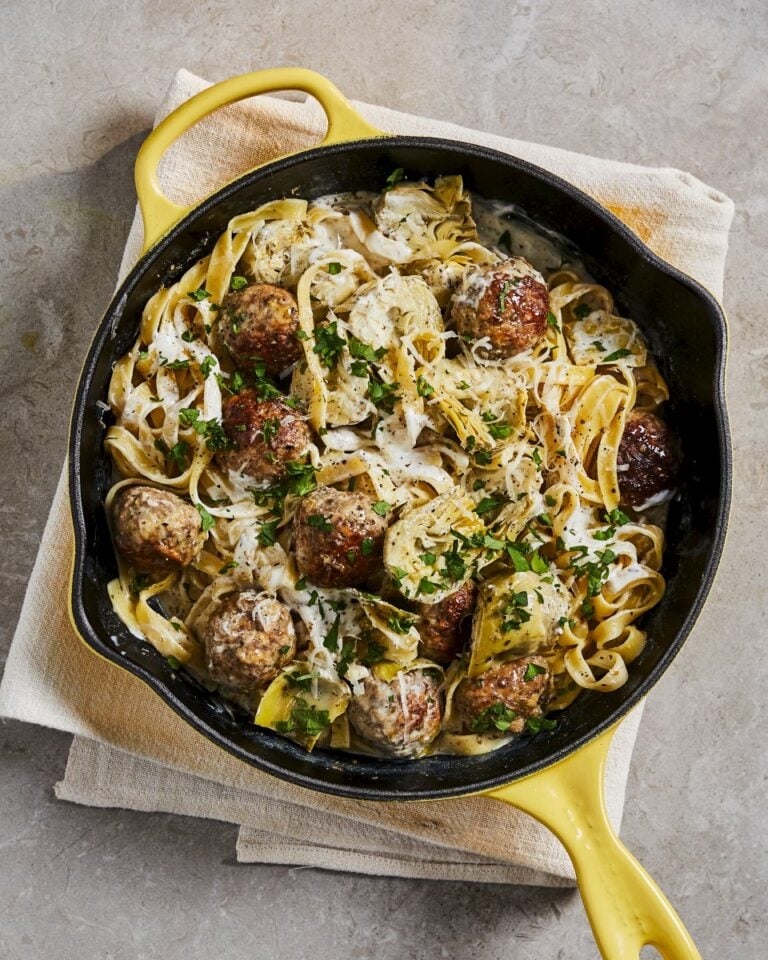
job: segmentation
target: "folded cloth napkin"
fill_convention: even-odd
[[[65,478],[62,474],[30,581],[0,690],[0,714],[75,733],[64,780],[56,786],[57,797],[85,804],[182,813],[240,824],[237,855],[241,861],[309,865],[382,875],[567,886],[573,883],[572,867],[557,840],[534,820],[512,808],[485,797],[423,803],[381,803],[338,799],[288,784],[236,760],[193,731],[138,679],[94,655],[74,634],[66,614],[72,539]],[[729,199],[686,173],[672,169],[650,169],[490,135],[365,104],[354,105],[375,126],[394,133],[429,135],[483,144],[541,165],[581,187],[621,217],[657,253],[720,295],[733,205]],[[314,144],[322,138],[325,120],[317,104],[264,97],[217,111],[179,139],[161,163],[160,180],[169,197],[189,204],[242,172],[277,155]],[[611,748],[606,776],[606,802],[615,825],[620,825],[629,765],[641,712],[638,708],[622,725]],[[177,73],[159,113],[159,119],[208,84],[184,70]],[[140,256],[142,227],[137,213],[128,241],[120,273],[121,279]]]

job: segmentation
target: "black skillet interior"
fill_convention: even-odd
[[[377,799],[437,798],[487,789],[532,773],[573,751],[623,716],[651,687],[683,644],[711,584],[725,533],[730,485],[730,454],[722,387],[726,329],[721,309],[706,291],[653,256],[616,218],[571,186],[540,169],[500,153],[458,143],[428,139],[394,138],[317,149],[271,164],[241,178],[204,202],[141,260],[116,295],[101,324],[85,362],[75,404],[70,445],[71,495],[75,525],[76,555],[72,598],[74,618],[83,637],[93,649],[146,681],[162,699],[202,734],[244,761],[305,786],[347,796]],[[110,462],[102,447],[108,415],[103,407],[112,365],[134,342],[143,305],[159,285],[174,282],[195,260],[207,253],[231,217],[271,199],[294,195],[308,197],[356,189],[379,190],[390,172],[402,166],[410,177],[461,173],[469,189],[490,198],[515,202],[538,224],[561,233],[579,248],[591,273],[615,294],[620,309],[638,321],[649,338],[671,390],[668,417],[682,440],[685,458],[680,490],[671,508],[664,571],[669,586],[661,603],[646,617],[650,643],[632,667],[628,684],[610,695],[584,693],[561,717],[555,732],[528,737],[483,757],[436,757],[418,761],[384,761],[321,749],[310,755],[282,737],[252,725],[182,673],[174,672],[154,649],[131,636],[112,611],[105,587],[117,571],[102,504],[109,485]]]

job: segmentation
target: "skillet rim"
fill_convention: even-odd
[[[142,255],[116,291],[97,328],[84,359],[74,399],[68,447],[68,489],[74,538],[74,549],[69,597],[71,619],[80,638],[92,651],[142,680],[181,718],[218,747],[254,767],[302,787],[352,799],[391,800],[432,800],[485,792],[534,775],[573,754],[623,719],[661,678],[688,638],[713,584],[726,537],[732,489],[732,451],[725,395],[725,371],[728,337],[727,321],[722,307],[706,287],[657,255],[620,219],[582,190],[555,174],[518,157],[475,144],[441,138],[396,136],[384,136],[307,149],[278,159],[243,174],[197,204]],[[164,682],[125,657],[100,637],[85,613],[83,598],[87,536],[83,496],[83,480],[79,470],[87,394],[93,380],[95,365],[106,345],[105,334],[118,323],[130,293],[154,263],[199,217],[209,212],[247,184],[312,159],[324,159],[373,145],[383,151],[389,148],[452,150],[529,174],[593,213],[630,246],[634,254],[647,265],[687,288],[700,300],[711,320],[716,342],[715,375],[712,385],[713,410],[717,427],[720,484],[713,541],[696,594],[677,633],[652,669],[631,694],[619,702],[605,719],[538,761],[530,762],[511,775],[498,774],[466,786],[437,786],[384,790],[378,787],[333,783],[292,770],[253,754],[217,730],[179,700]],[[382,766],[414,764],[420,760],[380,762]],[[324,756],[317,765],[319,773],[328,761]]]

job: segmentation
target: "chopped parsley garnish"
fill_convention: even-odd
[[[307,517],[307,524],[312,527],[318,529],[322,532],[329,532],[333,529],[333,525],[323,514],[312,514]]]
[[[549,719],[544,717],[531,717],[526,719],[525,724],[526,731],[535,734],[544,731],[549,731],[554,730],[557,726],[557,721],[553,719]]]
[[[186,427],[192,427],[198,435],[205,437],[207,448],[212,451],[224,450],[230,448],[232,444],[220,423],[214,419],[205,421],[200,419],[200,411],[195,408],[184,408],[179,411],[179,422]]]
[[[405,174],[404,168],[398,167],[390,173],[385,182],[385,185],[382,192],[387,192],[393,188],[398,183],[405,179]]]
[[[591,312],[591,308],[585,304],[581,304],[572,311],[577,318],[582,319],[586,318]]]
[[[489,465],[492,461],[492,454],[490,451],[482,450],[478,450],[475,454],[475,460],[478,465]]]
[[[420,559],[428,566],[434,565],[437,559],[437,555],[433,552],[426,552],[420,555]]]
[[[483,497],[473,511],[479,516],[482,516],[499,508],[504,503],[504,498],[497,496]]]
[[[631,355],[631,350],[625,348],[621,348],[613,352],[603,358],[602,363],[607,363],[615,361]]]
[[[173,670],[177,670],[181,668],[181,663],[175,656],[170,656],[165,659],[167,663]]]
[[[510,424],[503,422],[496,423],[491,423],[488,428],[490,435],[495,439],[505,439],[510,436],[512,428]]]
[[[174,463],[179,471],[183,471],[187,464],[189,449],[189,444],[182,440],[177,442],[170,450],[165,443],[160,439],[156,439],[154,445],[166,458]]]
[[[129,585],[130,592],[136,596],[150,585],[150,580],[147,574],[138,574],[132,578]]]
[[[388,414],[393,413],[395,404],[399,397],[398,391],[399,387],[399,383],[388,383],[375,380],[369,379],[367,390],[367,395],[376,406]]]
[[[239,275],[233,275],[230,281],[230,289],[236,291],[242,289],[248,285],[248,281],[246,277]]]
[[[326,324],[319,325],[315,330],[315,343],[313,350],[320,358],[324,365],[329,369],[333,369],[346,343],[343,337],[338,334],[336,320]]]
[[[272,440],[277,436],[280,426],[280,420],[277,418],[266,418],[263,422],[261,431],[265,444],[270,445]]]
[[[244,379],[242,375],[239,371],[235,371],[228,379],[221,373],[215,375],[220,388],[234,395],[240,392],[244,385]]]
[[[258,543],[263,546],[268,546],[272,545],[276,542],[277,534],[277,529],[280,521],[278,519],[271,521],[266,521],[262,522],[258,535]]]
[[[529,662],[524,673],[523,678],[524,681],[529,681],[533,679],[537,676],[546,672],[545,668],[532,662]]]
[[[391,509],[391,505],[386,501],[380,500],[373,504],[372,508],[374,512],[381,516],[385,516]]]
[[[318,710],[314,704],[310,705],[304,698],[297,698],[292,708],[289,720],[276,722],[275,727],[278,732],[285,733],[291,733],[310,738],[317,737],[330,726],[330,719],[328,710]]]
[[[504,705],[503,703],[499,702],[487,708],[471,720],[470,725],[471,732],[480,733],[486,733],[494,728],[503,732],[507,731],[513,722],[517,717],[517,713]]]
[[[181,339],[185,342],[191,343],[198,339],[198,334],[191,330],[185,330],[181,335]]]
[[[231,561],[226,564],[220,568],[218,572],[220,575],[225,573],[232,569],[238,568],[238,563],[234,561]]]
[[[210,355],[204,358],[204,359],[200,364],[200,372],[205,380],[208,376],[217,365],[217,361],[215,357]]]
[[[387,623],[392,631],[399,634],[407,634],[411,628],[415,623],[415,619],[409,617],[403,614],[401,615],[394,614],[388,619]]]
[[[552,327],[557,331],[560,332],[560,327],[555,316],[552,312],[547,312],[547,324]]]
[[[294,586],[296,590],[304,590],[307,584],[306,577],[302,577],[295,582]]]
[[[283,674],[286,683],[290,687],[301,689],[309,689],[313,680],[321,676],[319,672],[298,673],[296,672],[287,672]],[[289,645],[280,649],[281,655],[287,653],[290,649]]]
[[[340,677],[345,677],[348,671],[349,666],[355,655],[356,651],[356,644],[354,638],[348,638],[343,641],[341,654],[337,666],[337,671]]]
[[[201,286],[197,290],[188,292],[188,296],[193,300],[197,302],[200,302],[211,297],[211,294]]]
[[[434,395],[435,389],[423,376],[419,376],[417,380],[417,392],[419,396],[428,399]]]
[[[458,551],[458,543],[454,542],[452,549],[443,555],[445,577],[454,582],[462,580],[466,574],[466,563]]]
[[[160,361],[160,365],[165,367],[170,370],[188,369],[190,365],[190,361],[188,359],[171,361],[161,355],[159,359]]]
[[[375,362],[380,360],[385,356],[387,351],[385,347],[378,348],[374,348],[351,335],[348,341],[348,349],[352,357],[370,362]]]
[[[328,273],[331,275],[338,275],[341,271],[342,268],[340,263],[336,262],[332,262],[328,264]]]
[[[500,313],[503,313],[506,307],[506,298],[509,290],[512,285],[511,281],[505,281],[503,284],[498,297],[498,308]]]
[[[202,504],[198,503],[194,505],[200,514],[201,522],[201,530],[205,533],[215,525],[215,519]]]
[[[361,543],[361,552],[364,557],[370,556],[374,552],[375,548],[375,542],[370,538],[364,538]]]
[[[337,613],[332,626],[325,638],[323,642],[326,649],[333,651],[338,649],[339,632],[340,622],[340,614]]]
[[[525,589],[521,591],[512,592],[502,608],[502,614],[504,618],[501,624],[501,630],[503,634],[518,629],[524,624],[531,620],[531,615],[527,608],[529,601],[528,593]]]
[[[439,589],[439,585],[430,581],[426,578],[422,577],[417,588],[417,593],[421,593],[429,595],[434,594]]]
[[[534,448],[531,456],[538,469],[541,469],[543,462],[538,448]]]
[[[381,661],[386,653],[386,647],[374,640],[367,640],[365,653],[359,657],[360,662],[365,666],[370,666]]]

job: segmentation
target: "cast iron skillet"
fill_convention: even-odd
[[[150,135],[137,158],[136,183],[145,225],[145,252],[109,305],[88,353],[75,399],[70,446],[70,491],[75,537],[71,616],[78,632],[94,651],[144,680],[165,702],[199,732],[241,760],[304,787],[353,798],[381,800],[424,800],[487,792],[527,810],[556,832],[571,853],[598,944],[606,957],[626,957],[651,942],[668,958],[698,957],[695,947],[661,892],[613,835],[602,806],[602,768],[613,729],[659,678],[685,641],[711,585],[724,538],[729,500],[731,464],[723,386],[727,326],[720,307],[705,289],[654,255],[627,227],[592,199],[554,175],[514,157],[464,143],[427,138],[387,136],[367,125],[328,81],[306,70],[282,69],[245,75],[212,87],[185,103]],[[111,462],[102,445],[109,416],[103,406],[113,363],[133,344],[144,303],[160,285],[173,283],[196,260],[207,253],[231,217],[273,199],[294,195],[305,197],[358,189],[379,190],[393,169],[403,167],[408,177],[461,174],[471,192],[517,203],[537,224],[563,234],[579,248],[591,273],[616,294],[620,309],[637,320],[647,335],[670,387],[669,418],[685,449],[679,495],[671,506],[664,570],[668,585],[664,598],[645,620],[651,641],[631,669],[628,684],[610,695],[584,693],[562,716],[555,732],[525,738],[486,756],[387,761],[323,750],[309,754],[282,737],[243,721],[184,673],[174,672],[154,649],[131,636],[112,611],[105,586],[117,571],[102,504],[110,482]],[[179,208],[162,195],[155,174],[163,152],[185,129],[218,107],[261,92],[300,89],[318,98],[330,122],[322,145],[272,162],[237,179],[193,209]]]

